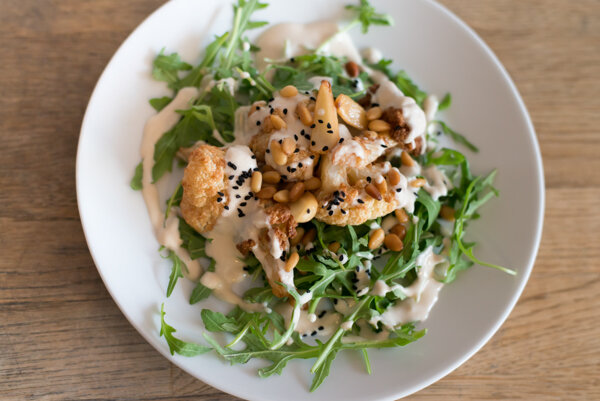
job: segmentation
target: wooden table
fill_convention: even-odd
[[[126,399],[147,400],[172,399],[230,400],[234,399],[184,373],[157,353],[128,323],[106,291],[89,254],[79,221],[75,193],[75,156],[81,121],[87,102],[97,78],[120,42],[151,12],[163,1],[159,0],[60,0],[1,0],[0,9],[0,203],[0,400]],[[600,0],[442,0],[481,35],[507,67],[529,108],[540,142],[546,172],[547,202],[544,234],[535,269],[521,299],[504,326],[480,352],[451,375],[408,399],[455,399],[600,400],[600,138]]]

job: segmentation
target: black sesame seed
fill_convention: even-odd
[[[283,110],[284,115],[287,115],[288,111],[287,107],[286,109],[285,107]]]
[[[294,139],[297,141],[299,139],[297,135],[298,134],[294,134]]]
[[[346,197],[346,193],[343,191],[340,192],[342,197]]]
[[[314,157],[316,156],[312,155],[311,154],[310,159],[314,159],[313,160],[316,158]]]
[[[327,130],[327,133],[332,134],[333,134],[333,130]]]
[[[311,128],[315,128],[316,126],[316,124],[313,124],[309,127]]]
[[[282,140],[283,141],[281,138],[278,142],[280,143],[278,144],[282,144]]]
[[[261,125],[261,121],[256,121],[256,125],[259,126]]]
[[[301,149],[297,148],[294,150],[294,153],[298,153],[300,150]]]
[[[340,138],[339,142],[340,144],[344,142],[344,138]]]
[[[335,197],[339,196],[340,192],[337,190],[336,189],[333,193],[333,194]]]
[[[252,194],[251,196],[250,194],[246,196],[245,195],[244,200],[248,200],[252,198]]]
[[[233,174],[232,176],[231,174],[228,178],[229,180],[233,180],[234,178]]]
[[[328,216],[332,216],[333,215],[333,211],[331,209],[328,214],[330,215]]]
[[[398,188],[397,187],[396,192],[400,193],[402,190],[402,188]]]
[[[223,199],[220,197],[218,197],[217,200],[217,202],[222,202]]]
[[[256,157],[257,156],[253,155],[252,154],[251,159],[256,159]]]
[[[293,58],[290,58],[290,62],[293,63],[295,62],[295,58],[291,57]]]
[[[237,198],[235,199],[240,199],[241,197],[242,196],[238,194],[234,196]]]
[[[378,103],[372,103],[371,107],[372,106],[373,107],[377,107],[381,105]]]
[[[237,166],[233,163],[232,162],[228,162],[227,165],[234,170],[237,170]]]
[[[357,202],[361,204],[364,204],[364,201],[363,200],[359,198],[358,200],[357,198]]]
[[[275,99],[273,97],[269,99],[268,102],[273,102]]]
[[[229,206],[225,206],[224,208],[225,210],[229,210]]]
[[[311,141],[311,145],[314,146],[316,145],[316,142],[315,141]]]
[[[341,213],[344,214],[348,213],[343,209],[341,209]]]
[[[383,144],[381,144],[382,149],[383,148],[387,148],[387,145]]]
[[[370,183],[372,180],[370,176],[367,176],[366,180],[368,180],[366,181]]]
[[[256,106],[255,110],[256,108],[256,110],[260,110],[260,106]]]
[[[217,195],[224,196],[224,193],[219,191],[217,193],[219,194]]]
[[[317,331],[313,331],[311,334],[311,336],[316,336],[317,335]]]
[[[303,167],[303,164],[302,163],[298,163],[298,167],[301,168]]]
[[[291,173],[293,173],[297,171],[297,169],[295,168],[291,168]]]
[[[274,110],[272,107],[270,110],[270,114],[273,114]]]
[[[318,316],[318,318],[322,318],[326,313],[325,309],[324,311],[321,312]]]
[[[330,123],[328,121],[327,126],[327,128],[332,128]]]
[[[400,130],[402,127],[399,125],[398,125],[393,129],[396,130]]]
[[[267,148],[266,151],[266,153],[270,153],[270,149]]]
[[[321,331],[324,330],[324,326],[319,326],[318,329],[319,330]]]
[[[316,101],[316,98],[314,96],[310,96],[310,99],[314,101]]]
[[[338,301],[335,297],[333,300],[334,305],[337,305]]]
[[[235,190],[240,189],[238,188],[240,187],[236,186],[231,187]]]
[[[310,214],[310,208],[307,208],[306,211],[307,214]]]
[[[240,203],[241,208],[242,207],[245,207],[247,204],[247,202],[244,202]]]
[[[323,120],[319,119],[318,122],[321,124],[323,124]]]
[[[329,149],[328,146],[324,146],[322,149],[322,151],[327,151]]]
[[[437,136],[441,136],[442,134],[441,130],[440,132],[439,130],[436,134]]]

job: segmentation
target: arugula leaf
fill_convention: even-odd
[[[164,319],[165,314],[164,309],[164,302],[161,306],[161,327],[159,335],[164,336],[168,344],[171,355],[178,354],[184,356],[191,357],[206,353],[212,349],[209,347],[193,343],[183,341],[173,336],[176,331],[173,327],[167,324]]]
[[[331,353],[329,353],[322,364],[315,370],[313,380],[310,389],[311,393],[318,388],[329,374],[331,366],[337,354],[338,350],[334,349]]]
[[[461,144],[465,146],[469,149],[474,152],[478,152],[480,150],[476,146],[469,141],[461,134],[453,130],[445,123],[436,119],[435,123],[439,124],[443,132],[451,137],[454,142]]]
[[[172,53],[169,55],[164,55],[164,49],[162,49],[153,62],[153,67],[152,74],[154,78],[159,81],[163,81],[168,83],[170,88],[179,81],[179,71],[186,71],[192,69],[191,65],[185,62],[181,61],[180,56],[176,53]]]
[[[361,24],[361,30],[363,34],[367,33],[370,26],[373,25],[390,26],[394,24],[392,17],[388,14],[382,13],[377,13],[374,7],[370,4],[368,0],[360,0],[360,5],[356,6],[352,5],[345,6],[346,9],[354,11],[358,14],[355,20]]]
[[[416,200],[420,205],[424,206],[427,212],[427,223],[424,228],[426,231],[430,228],[438,217],[441,207],[441,202],[433,200],[433,199],[426,190],[420,189]]]
[[[153,98],[149,100],[150,105],[158,112],[159,112],[166,106],[171,102],[172,98],[167,96],[162,96],[164,97],[157,98]]]
[[[462,164],[465,160],[465,158],[463,154],[456,150],[447,148],[444,148],[439,151],[434,152],[427,160],[426,164],[432,164],[445,166],[454,165],[458,165]]]
[[[235,333],[241,329],[245,324],[245,322],[241,322],[231,316],[227,316],[222,314],[223,313],[213,311],[208,309],[203,309],[201,312],[201,317],[205,326],[208,331],[215,332],[222,332]]]
[[[170,250],[169,251],[168,255],[164,258],[172,260],[172,265],[171,272],[167,289],[167,293],[166,294],[168,298],[171,294],[179,278],[183,278],[182,266],[187,270],[185,263],[178,257],[174,251]]]
[[[452,100],[451,94],[449,93],[448,92],[440,102],[438,106],[438,111],[442,111],[450,107]]]
[[[189,303],[192,305],[196,303],[209,297],[212,292],[213,291],[209,288],[205,286],[199,281],[196,285],[190,296]]]
[[[398,72],[393,80],[400,90],[407,96],[414,98],[417,103],[420,107],[423,107],[423,103],[428,94],[421,90],[410,78],[404,70]]]
[[[143,172],[143,160],[139,162],[135,169],[134,175],[131,180],[130,183],[130,187],[134,190],[141,190],[143,186],[142,184]]]
[[[209,258],[205,251],[205,248],[207,239],[200,234],[192,227],[182,218],[179,218],[179,231],[180,237],[182,241],[182,248],[187,250],[192,260],[198,259],[199,257]],[[211,271],[211,267],[207,270]]]

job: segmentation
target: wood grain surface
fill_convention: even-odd
[[[130,326],[104,288],[88,251],[79,220],[75,192],[75,156],[81,121],[92,89],[106,63],[125,37],[150,13],[160,5],[162,0],[0,0],[0,252],[0,400],[128,399],[133,400],[228,400],[235,399],[189,376],[162,357]],[[600,0],[445,0],[441,1],[477,31],[507,67],[529,108],[542,150],[547,188],[547,201],[543,239],[533,274],[516,308],[502,328],[482,350],[451,375],[407,399],[414,400],[600,400],[600,392],[600,16]]]

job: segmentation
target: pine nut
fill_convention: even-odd
[[[452,208],[446,205],[442,205],[440,211],[440,215],[444,220],[451,221],[455,221],[455,210]]]
[[[294,183],[290,190],[289,195],[289,200],[290,202],[294,202],[297,200],[304,194],[305,190],[305,186],[303,182],[298,182]]]
[[[377,120],[377,119],[381,118],[381,117],[383,113],[382,108],[378,106],[370,108],[366,113],[366,116],[369,121]]]
[[[263,173],[262,178],[265,183],[271,184],[275,184],[279,183],[281,179],[281,175],[276,171],[270,171]]]
[[[375,131],[378,132],[389,131],[391,127],[390,126],[386,121],[378,119],[375,120],[371,121],[370,121],[368,125],[369,130]]]
[[[363,107],[348,96],[344,94],[340,94],[335,101],[335,106],[338,114],[346,124],[351,126],[360,130],[364,130],[367,125],[367,120],[366,113]]]
[[[271,153],[274,161],[277,165],[281,166],[286,164],[288,159],[286,154],[283,151],[278,141],[272,140],[270,146]]]
[[[369,249],[373,250],[374,249],[379,248],[382,244],[384,240],[385,234],[383,229],[379,228],[378,228],[371,233],[369,238],[368,245]]]
[[[303,246],[306,246],[311,242],[315,240],[317,232],[315,228],[313,227],[306,232],[301,241]]]
[[[424,186],[426,184],[426,180],[423,178],[417,178],[410,182],[410,186],[415,188],[419,188]]]
[[[353,61],[350,61],[345,64],[345,68],[347,73],[349,77],[354,78],[358,76],[360,71],[357,63]]]
[[[397,252],[401,251],[403,248],[403,243],[399,237],[395,234],[391,233],[391,234],[386,235],[384,241],[385,247],[389,249],[390,250]]]
[[[328,245],[328,249],[332,252],[337,253],[341,245],[339,242],[335,241],[336,242],[333,242]]]
[[[392,233],[396,235],[402,240],[405,238],[406,234],[406,229],[404,225],[400,224],[397,224],[391,228],[390,231]]]
[[[304,180],[305,189],[311,191],[315,190],[321,187],[321,180],[316,177],[312,177],[305,181]]]
[[[295,250],[289,257],[284,266],[284,271],[289,272],[298,264],[299,260],[299,255]]]
[[[271,199],[273,196],[277,191],[277,189],[273,186],[263,186],[260,191],[256,193],[256,196],[260,199]]]
[[[289,137],[285,137],[287,138],[283,139],[282,146],[281,146],[284,153],[289,156],[293,153],[296,148],[296,142],[293,138]]]
[[[313,124],[313,118],[306,104],[302,102],[298,102],[296,109],[296,112],[299,118],[304,125],[309,126]]]
[[[318,206],[318,203],[314,195],[310,192],[305,192],[298,200],[294,202],[289,205],[290,211],[297,223],[304,223],[310,221],[316,214]]]
[[[400,224],[404,224],[408,222],[409,220],[409,218],[406,212],[403,208],[400,208],[395,210],[395,215]]]
[[[271,114],[270,117],[271,123],[273,126],[275,130],[280,130],[288,127],[286,123],[280,116],[275,114]]]
[[[262,186],[262,174],[260,171],[256,171],[252,173],[251,184],[251,188],[252,192],[256,193],[260,191]]]
[[[374,184],[370,183],[365,188],[366,191],[368,195],[377,200],[380,201],[382,200],[382,196],[380,192]]]
[[[289,190],[285,189],[286,190],[281,190],[276,192],[273,196],[273,199],[277,202],[281,203],[285,203],[289,202]]]
[[[388,174],[388,179],[391,185],[394,186],[398,185],[400,182],[401,178],[400,173],[397,168],[394,168],[390,170]]]
[[[296,234],[292,237],[290,239],[290,244],[292,247],[297,245],[303,239],[305,232],[304,228],[300,227],[297,227],[296,230]]]
[[[376,182],[375,185],[381,194],[383,194],[387,193],[388,187],[387,189],[387,184],[384,178],[380,182]]]
[[[408,167],[410,167],[414,166],[415,163],[411,156],[405,151],[404,150],[401,154],[401,161],[402,165],[404,165]]]
[[[295,86],[291,85],[287,85],[289,86],[286,86],[280,90],[280,95],[284,97],[293,97],[297,95],[298,94],[298,90]]]
[[[271,166],[267,164],[265,164],[262,168],[262,172],[264,173],[270,171],[274,171],[274,168]]]

